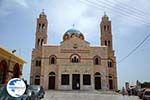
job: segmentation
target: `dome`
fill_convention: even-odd
[[[75,36],[83,40],[84,40],[84,36],[83,35],[79,30],[72,28],[68,30],[67,30],[64,35],[63,38],[63,40],[67,40]]]
[[[73,28],[68,30],[67,29],[66,33],[82,33],[78,30]]]

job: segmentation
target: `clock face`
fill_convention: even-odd
[[[77,43],[74,43],[73,46],[74,49],[78,48]]]

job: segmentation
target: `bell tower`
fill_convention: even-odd
[[[37,19],[36,29],[35,40],[35,47],[32,51],[31,67],[30,78],[30,84],[35,84],[40,85],[42,81],[41,80],[42,61],[42,48],[43,44],[47,44],[47,38],[48,38],[47,34],[48,22],[46,14],[44,13],[44,9],[40,14],[38,18]]]
[[[112,36],[111,25],[111,21],[109,21],[109,17],[105,14],[104,15],[102,18],[102,20],[100,24],[101,34],[101,46],[108,46],[109,50],[113,50]]]
[[[109,75],[108,79],[109,89],[113,90],[117,90],[118,86],[117,88],[117,73],[116,60],[115,51],[113,49],[113,45],[112,34],[111,25],[111,21],[110,21],[108,16],[105,14],[104,15],[102,18],[102,20],[100,24],[101,34],[101,46],[107,46],[108,48],[108,56],[107,65],[106,65],[108,69],[108,75]]]
[[[44,13],[44,9],[39,16],[39,18],[37,18],[36,32],[35,48],[39,48],[42,47],[43,44],[47,44],[47,39],[48,35],[47,37],[47,31],[48,23],[46,14]]]

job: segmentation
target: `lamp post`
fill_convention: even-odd
[[[12,52],[13,53],[15,53],[16,52],[15,48]]]

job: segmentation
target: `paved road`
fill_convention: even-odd
[[[123,96],[118,94],[106,93],[94,91],[46,91],[46,93],[44,99],[41,100],[139,100],[141,99],[137,99],[139,98],[135,96]]]

